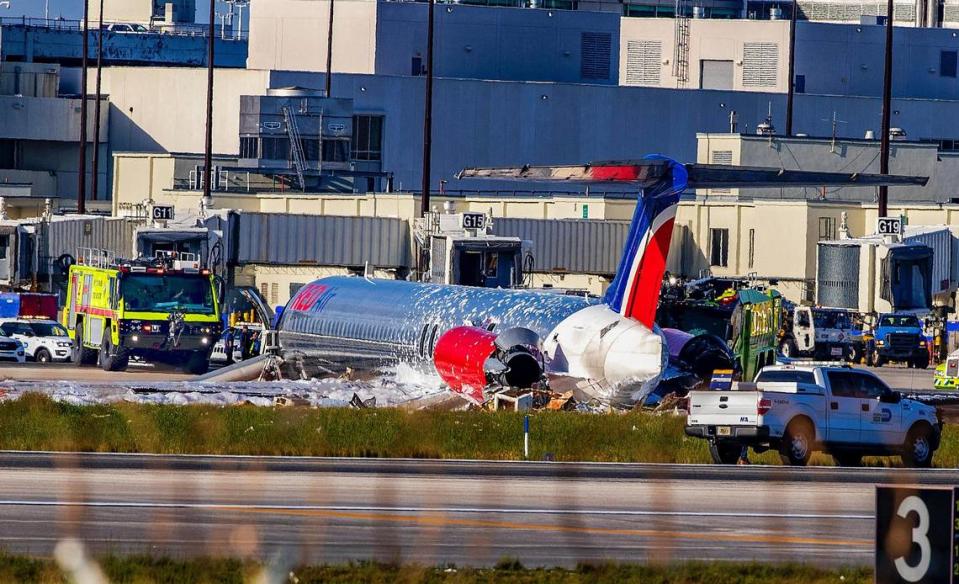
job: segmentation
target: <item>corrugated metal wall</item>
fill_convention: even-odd
[[[238,264],[258,263],[289,265],[361,266],[367,262],[376,267],[408,267],[411,263],[409,223],[404,220],[391,218],[308,216],[271,213],[244,213],[233,216],[237,222],[237,248],[235,258]]]
[[[47,229],[47,241],[46,256],[55,259],[64,254],[76,256],[78,247],[89,247],[109,250],[121,257],[134,257],[133,240],[135,229],[144,222],[138,220],[123,218],[85,217],[81,218],[60,219],[50,222]],[[41,270],[46,269],[43,265],[47,262],[41,261]]]
[[[535,264],[534,272],[561,271],[601,275],[612,275],[616,272],[629,230],[629,221],[516,219],[498,218],[493,221],[493,233],[502,236],[513,236],[532,241]]]
[[[903,239],[904,243],[923,244],[933,249],[931,284],[931,291],[933,295],[950,291],[954,279],[952,273],[952,236],[948,227],[944,226],[940,229],[932,230],[917,234],[910,234],[908,229]]]

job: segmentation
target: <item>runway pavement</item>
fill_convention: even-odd
[[[415,561],[428,564],[489,565],[506,556],[520,558],[524,564],[571,566],[583,561],[716,560],[802,561],[833,565],[866,565],[872,562],[874,489],[877,483],[959,484],[959,470],[936,470],[807,468],[390,460],[1,453],[0,458],[0,547],[10,552],[49,555],[59,537],[78,536],[96,552],[250,556],[280,562],[339,562],[364,559]]]

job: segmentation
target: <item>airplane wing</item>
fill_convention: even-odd
[[[686,164],[687,188],[732,188],[806,186],[875,186],[926,185],[928,177],[914,176],[792,170],[769,167],[751,167],[705,164]],[[658,181],[669,170],[668,162],[663,160],[643,160],[639,161],[619,161],[595,162],[582,165],[535,166],[489,168],[467,168],[456,174],[459,179],[489,179],[543,181],[633,183],[642,186],[650,186]]]

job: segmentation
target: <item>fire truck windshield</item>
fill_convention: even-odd
[[[121,285],[121,294],[127,310],[141,312],[162,312],[183,311],[196,314],[214,314],[213,289],[207,277],[182,275],[129,274],[123,277]]]

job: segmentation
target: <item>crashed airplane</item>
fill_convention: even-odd
[[[285,355],[298,354],[329,369],[371,370],[402,361],[434,369],[452,390],[475,402],[483,402],[492,390],[504,387],[530,387],[545,379],[554,387],[574,388],[580,397],[626,408],[644,399],[656,386],[673,355],[682,353],[669,342],[690,342],[689,335],[666,335],[653,323],[679,198],[689,188],[850,185],[855,186],[925,184],[925,177],[830,173],[680,163],[655,154],[640,161],[596,163],[580,166],[553,166],[463,170],[458,177],[514,180],[630,183],[641,190],[617,273],[604,298],[584,298],[539,291],[494,289],[356,277],[328,277],[302,287],[287,305],[278,324],[280,346]],[[705,358],[715,359],[716,351],[704,351]]]

